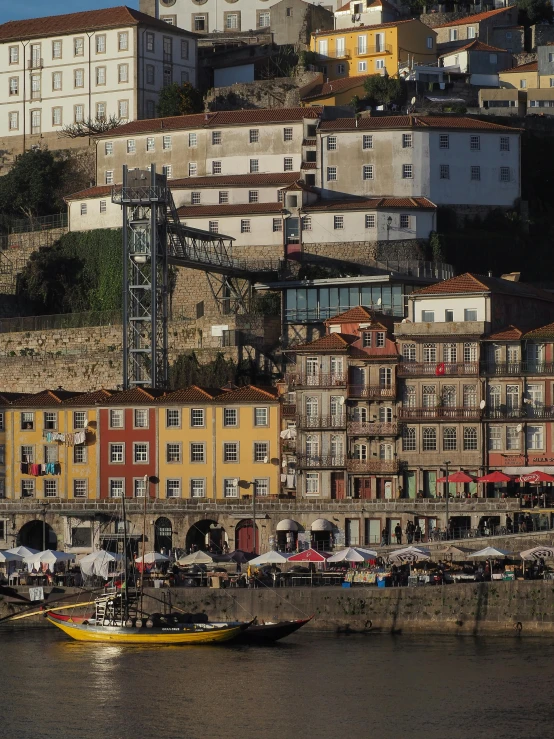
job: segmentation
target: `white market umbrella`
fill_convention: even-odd
[[[413,564],[413,563],[430,559],[430,551],[426,549],[411,546],[404,548],[395,550],[390,553],[388,557],[389,562],[398,562],[402,564]]]
[[[6,550],[8,552],[14,554],[20,555],[24,558],[39,553],[39,550],[38,550],[24,546],[20,546]]]
[[[213,556],[206,552],[199,550],[194,552],[179,559],[177,563],[180,565],[201,564],[212,564],[215,560]]]
[[[269,551],[269,552],[262,554],[251,560],[248,564],[252,566],[260,566],[266,564],[282,564],[286,563],[291,555],[282,553],[275,551]]]
[[[42,564],[45,563],[49,565],[55,565],[57,562],[75,560],[77,556],[74,554],[51,550],[46,550],[24,558],[24,562],[31,570],[33,566],[38,567]]]
[[[519,556],[525,560],[534,560],[554,558],[554,547],[543,545],[545,546],[537,546],[528,550],[521,552]]]
[[[468,555],[469,558],[474,559],[490,559],[488,558],[496,559],[509,557],[513,556],[511,552],[504,550],[499,549],[495,547],[489,546],[481,550],[477,551],[472,554]]]
[[[102,550],[91,553],[82,558],[79,563],[82,574],[89,576],[99,576],[107,579],[110,569],[110,563],[115,562],[120,562],[124,559],[122,554],[117,554]]]
[[[146,564],[156,564],[170,561],[170,557],[157,552],[148,552],[144,556],[138,557],[135,561],[139,563],[143,563],[143,559]]]
[[[336,553],[327,559],[327,563],[340,562],[358,562],[369,561],[377,558],[378,554],[375,551],[349,547]]]
[[[6,551],[0,551],[0,563],[18,562],[22,562],[24,558],[23,556],[12,552]]]

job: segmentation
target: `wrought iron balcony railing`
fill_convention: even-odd
[[[453,376],[476,375],[479,371],[479,362],[458,362],[454,363],[446,362],[425,362],[421,363],[411,362],[401,362],[397,367],[397,373],[399,377],[422,376]]]
[[[297,466],[300,468],[344,468],[346,465],[346,459],[345,455],[333,455],[329,454],[317,455],[308,455],[302,454],[297,456]]]
[[[365,398],[374,399],[383,398],[396,398],[396,385],[374,386],[359,384],[348,384],[348,396],[352,398]]]
[[[344,428],[346,425],[346,415],[344,414],[335,415],[299,416],[297,422],[297,426],[304,429],[317,428]]]
[[[481,410],[478,408],[465,408],[449,407],[439,406],[441,407],[423,408],[406,407],[398,409],[399,418],[405,420],[425,420],[429,419],[438,420],[479,420],[481,416]]]
[[[372,436],[394,436],[398,435],[401,426],[396,422],[365,422],[349,420],[347,426],[347,433],[351,435]]]
[[[397,474],[399,470],[399,462],[395,460],[367,459],[368,460],[356,459],[347,459],[347,471],[353,473],[387,474]]]

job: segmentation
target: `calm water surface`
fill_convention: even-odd
[[[202,739],[366,739],[420,739],[541,739],[554,736],[554,640],[358,635],[349,637],[326,634],[300,633],[273,647],[126,647],[89,645],[70,641],[61,633],[49,627],[0,631],[0,738],[5,739]]]

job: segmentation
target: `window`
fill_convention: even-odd
[[[516,426],[506,426],[506,450],[520,450],[520,433]]]
[[[433,49],[434,44],[434,40],[433,37],[427,37],[426,40],[426,45],[428,49]]]
[[[135,498],[142,498],[146,497],[146,493],[147,483],[143,478],[135,478],[133,481],[133,493]]]
[[[437,360],[437,349],[436,344],[425,343],[423,346],[423,361],[426,362],[435,363]]]
[[[269,442],[254,442],[254,462],[264,462],[269,459]]]
[[[34,462],[34,447],[29,445],[21,446],[20,451],[21,462],[30,464]]]
[[[480,181],[481,177],[480,176],[480,166],[471,166],[470,169],[470,179],[473,181]]]
[[[146,80],[147,84],[151,84],[151,85],[155,84],[155,67],[152,65],[146,65]]]
[[[78,69],[74,70],[74,87],[77,88],[82,88],[84,85],[84,73],[83,69]]]
[[[106,67],[97,67],[96,70],[96,84],[97,86],[101,86],[106,84]]]
[[[367,70],[367,61],[358,61],[358,71],[361,72],[366,72]],[[379,61],[381,60],[376,60]]]
[[[477,427],[464,427],[463,432],[463,445],[464,451],[473,451],[478,449]]]
[[[83,56],[84,54],[84,39],[81,37],[74,39],[74,56]]]
[[[477,362],[477,344],[473,342],[466,342],[463,346],[463,358],[464,362]]]
[[[525,89],[527,86],[527,80],[525,79],[521,79],[520,82],[520,89]]]
[[[109,427],[113,429],[124,429],[124,410],[109,410]]]
[[[96,119],[100,121],[101,121],[105,120],[106,116],[106,104],[103,102],[99,102],[97,103],[96,104]]]
[[[415,427],[404,427],[402,434],[402,451],[416,451],[416,431]]]
[[[218,233],[219,231],[219,225],[218,221],[212,221],[210,220],[208,226],[209,224],[209,229],[210,233]]]
[[[336,181],[337,179],[337,167],[327,167],[327,181]]]
[[[489,432],[488,447],[489,451],[497,451],[502,449],[502,428],[497,426],[489,426]]]
[[[21,430],[34,430],[34,412],[21,412]]]
[[[402,165],[402,178],[405,179],[412,179],[413,177],[413,168],[411,164],[406,164]]]
[[[413,139],[411,133],[405,133],[403,134],[402,135],[402,147],[405,148],[412,148]]]
[[[128,50],[128,33],[126,32],[119,32],[118,35],[118,50],[121,51]]]
[[[362,140],[362,146],[363,150],[373,149],[373,135],[363,135]]]
[[[464,309],[464,321],[477,321],[477,310],[475,309]]]
[[[234,427],[238,426],[238,410],[234,408],[225,408],[223,412],[223,421],[225,422],[222,424],[226,427]]]
[[[110,443],[109,446],[109,453],[110,463],[124,463],[124,443]]]
[[[365,349],[372,346],[372,332],[368,331],[364,331],[362,335],[362,345]]]
[[[75,479],[73,482],[73,494],[74,498],[87,497],[87,479]]]
[[[191,192],[191,204],[194,205],[199,205],[201,202],[201,193],[199,192]]]
[[[422,310],[422,321],[425,322],[434,322],[434,311],[424,310]]]
[[[259,192],[255,190],[250,190],[249,193],[249,203],[257,203],[259,200]]]
[[[212,161],[212,174],[214,175],[218,175],[222,173],[222,165],[221,161]]]
[[[250,173],[255,173],[259,172],[259,160],[257,159],[250,159],[249,164],[249,169]]]
[[[162,141],[162,146],[163,150],[171,150],[172,146],[172,137],[169,135],[164,135]]]
[[[169,180],[172,176],[172,165],[167,164],[162,166],[162,172]]]
[[[416,344],[402,344],[402,356],[404,362],[416,362]]]
[[[319,495],[319,474],[317,473],[310,472],[305,474],[305,483],[306,487],[305,492],[307,496],[314,495]]]
[[[181,42],[181,59],[188,59],[189,57],[189,44],[188,40],[182,39]]]
[[[73,462],[76,464],[83,464],[87,462],[87,447],[81,444],[82,445],[77,445],[73,447]]]
[[[57,412],[44,412],[44,430],[57,430]]]
[[[166,446],[166,461],[169,463],[181,463],[181,443],[168,443]],[[203,445],[199,445],[203,449]],[[192,459],[191,459],[191,461],[197,461]],[[192,445],[191,446],[191,453],[192,451]]]
[[[58,463],[58,445],[48,445],[44,447],[44,463]]]
[[[189,177],[193,177],[197,176],[197,163],[195,162],[189,162],[188,167],[188,175]]]
[[[447,134],[442,134],[440,135],[439,136],[439,148],[442,149],[449,149],[449,135]]]
[[[259,142],[259,130],[257,129],[250,129],[249,132],[249,142],[250,144]]]
[[[292,141],[293,139],[293,128],[287,127],[286,126],[283,130],[283,140],[286,141]]]
[[[136,143],[135,139],[128,139],[127,142],[127,152],[128,154],[132,154],[136,153]]]
[[[222,135],[220,131],[213,131],[212,134],[212,145],[220,145],[222,142]]]
[[[109,494],[111,498],[119,498],[123,497],[124,493],[124,479],[109,479]]]
[[[474,135],[470,136],[470,150],[476,151],[480,150],[480,136],[479,136]]]
[[[270,11],[258,11],[258,28],[265,28],[270,26]]]
[[[446,309],[445,312],[445,322],[453,322],[454,320],[454,311],[450,309]]]
[[[339,230],[344,228],[344,217],[342,216],[334,216],[334,228],[335,230]]]
[[[105,184],[109,185],[113,185],[114,183],[114,174],[113,170],[107,170],[105,173]]]
[[[441,164],[440,167],[440,179],[445,180],[451,179],[450,178],[449,165],[447,164]]]
[[[134,428],[149,428],[149,413],[148,409],[134,409]]]
[[[9,94],[10,96],[19,94],[19,78],[17,77],[11,77],[9,80]]]
[[[80,104],[74,106],[74,119],[75,123],[83,122],[84,120],[84,105]]]
[[[436,429],[431,427],[424,427],[422,431],[423,445],[423,451],[437,451],[437,446]]]
[[[436,407],[437,403],[436,386],[434,385],[424,385],[422,389],[422,404],[424,408],[432,408]]]
[[[337,148],[337,137],[335,136],[328,136],[327,139],[327,149],[330,150],[336,150]]]
[[[500,167],[500,181],[503,182],[510,182],[511,180],[510,168],[508,167]]]
[[[229,202],[229,192],[227,191],[219,191],[219,204],[228,204]]]
[[[269,478],[255,478],[254,480],[255,492],[257,496],[269,496]]]
[[[113,142],[105,142],[104,148],[105,150],[105,155],[109,156],[114,154],[113,153]]]
[[[168,479],[166,482],[166,498],[174,498],[181,497],[181,479]],[[193,496],[194,497],[202,497],[204,496]],[[203,482],[203,480],[199,482]]]
[[[8,118],[9,130],[17,130],[19,127],[19,113],[17,112],[11,112],[8,114]]]
[[[269,416],[268,412],[268,408],[264,407],[258,407],[254,409],[254,425],[258,427],[263,425],[264,427],[268,426],[268,420]]]
[[[375,228],[376,223],[374,214],[366,214],[365,217],[365,228]]]
[[[204,32],[206,29],[206,16],[202,15],[195,15],[194,18],[194,30],[197,32]]]
[[[206,494],[206,481],[201,478],[192,478],[190,482],[190,493],[192,498],[204,498]]]
[[[386,336],[385,332],[377,332],[376,337],[376,347],[378,348],[382,348],[385,346],[385,342]]]
[[[442,387],[442,403],[445,408],[456,408],[456,386],[452,385],[446,385]]]
[[[205,414],[204,409],[191,409],[190,414],[190,423],[191,427],[204,427],[205,423]]]
[[[80,215],[82,216],[87,215],[87,204],[85,203],[81,203],[80,206]]]
[[[134,463],[147,463],[149,455],[148,443],[141,442],[134,444]]]
[[[501,136],[500,139],[500,151],[510,151],[510,141],[509,137],[505,137]]]
[[[122,100],[118,102],[118,115],[120,119],[128,119],[128,100]],[[151,101],[147,101],[147,107],[148,117],[154,117],[155,112],[154,105]]]
[[[467,38],[470,39],[474,39],[476,36],[476,31],[475,27],[471,26],[470,26],[468,27],[467,28]]]
[[[477,389],[476,385],[463,385],[463,408],[477,408]]]
[[[249,219],[245,219],[241,220],[241,233],[249,233],[251,232],[251,228],[250,221]]]
[[[166,409],[166,428],[179,428],[181,425],[180,410],[176,409]]]
[[[310,216],[303,216],[302,219],[302,230],[305,231],[311,231],[312,229],[312,221]]]
[[[457,448],[457,429],[454,427],[445,427],[443,433],[443,451],[455,451]]]
[[[282,230],[283,223],[281,218],[273,218],[273,225],[272,229],[274,233],[277,232],[281,232]]]
[[[238,483],[235,477],[231,479],[224,479],[223,483],[223,492],[224,498],[236,498],[239,496],[238,489]]]
[[[22,497],[33,497],[35,493],[35,480],[27,480],[23,479],[21,483],[21,489]]]
[[[13,46],[9,47],[9,63],[12,64],[18,64],[19,62],[19,48],[16,46]]]
[[[400,214],[400,229],[409,229],[410,227],[410,215],[406,214]]]
[[[374,177],[374,169],[373,165],[363,165],[363,169],[362,174],[363,180],[372,180]]]
[[[458,40],[458,30],[456,29],[450,29],[449,32],[449,39],[450,41],[454,41]]]
[[[191,147],[196,147],[197,145],[197,134],[195,133],[189,133],[188,138],[188,146]]]

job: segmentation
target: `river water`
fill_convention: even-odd
[[[4,739],[300,739],[497,739],[542,739],[554,735],[554,640],[540,639],[367,635],[341,636],[301,632],[274,646],[124,647],[74,643],[52,627],[0,631],[0,736]]]

